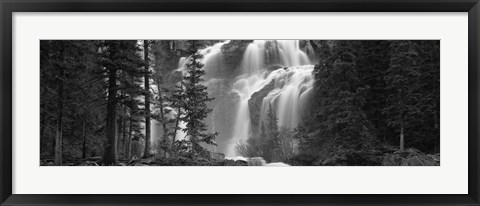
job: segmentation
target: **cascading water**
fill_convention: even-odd
[[[207,71],[205,75],[209,75],[208,69],[209,70],[213,68],[217,68],[220,66],[222,59],[221,52],[221,48],[224,44],[228,44],[231,40],[225,40],[227,41],[217,43],[212,46],[202,49],[198,50],[199,53],[203,55],[203,57],[202,61],[204,65],[204,69]],[[184,72],[186,68],[186,64],[188,59],[188,57],[181,57],[179,61],[178,68],[177,70],[180,71]]]
[[[288,67],[293,66],[307,65],[311,63],[306,54],[306,53],[301,50],[299,46],[299,42],[297,39],[296,41],[292,40],[279,40],[278,43],[279,50],[280,56],[280,60],[281,64]]]
[[[250,75],[258,73],[265,65],[265,56],[264,58],[265,50],[265,41],[261,40],[255,40],[254,42],[248,45],[243,56],[240,66],[243,74],[248,74]]]
[[[230,138],[221,146],[225,148],[219,149],[228,157],[235,157],[235,146],[238,142],[247,140],[252,134],[252,126],[252,121],[250,115],[249,101],[255,93],[261,90],[273,81],[274,83],[273,89],[263,98],[260,111],[260,120],[258,124],[264,121],[270,105],[275,109],[278,119],[278,126],[292,129],[298,126],[302,113],[302,107],[305,103],[313,86],[313,78],[312,76],[313,66],[307,55],[300,47],[300,42],[297,40],[282,40],[278,41],[256,40],[249,44],[246,48],[239,66],[240,74],[235,78],[231,84],[231,91],[238,95],[238,100],[235,105],[232,105],[234,112],[233,124],[231,130]],[[212,77],[221,68],[222,62],[222,54],[221,47],[230,41],[225,41],[198,51],[204,56],[203,62],[206,73],[206,79],[205,83],[208,87],[210,83],[219,80]],[[185,65],[188,58],[181,58],[179,62],[179,71],[185,71]],[[177,137],[182,138],[186,135],[180,129],[177,133]],[[212,119],[210,124],[214,124],[216,115],[212,115]],[[229,137],[229,134],[223,134],[223,137]],[[311,48],[305,47],[309,53]],[[179,127],[184,127],[183,121]],[[215,129],[215,124],[210,126]],[[275,65],[274,70],[271,65]]]
[[[270,47],[266,49],[265,45],[266,41],[255,41],[249,45],[246,50],[240,65],[243,73],[233,84],[233,89],[240,97],[240,101],[237,110],[232,138],[229,142],[226,155],[231,157],[235,155],[234,147],[238,142],[247,140],[251,134],[251,122],[249,106],[249,100],[254,93],[259,91],[272,81],[275,81],[274,89],[264,98],[260,115],[260,122],[264,120],[270,104],[275,108],[279,120],[278,125],[291,129],[297,127],[301,114],[301,107],[306,95],[313,85],[313,80],[312,75],[313,67],[307,55],[299,48],[299,41],[289,40],[283,40],[277,41],[273,44],[269,43]],[[272,71],[268,71],[265,62],[265,52],[267,57],[268,62],[274,62],[274,60],[268,58],[276,58],[278,53],[278,63],[285,67]]]
[[[276,75],[274,79],[275,83],[274,89],[263,99],[261,109],[259,125],[262,121],[266,121],[266,115],[269,109],[270,105],[274,105],[278,119],[278,126],[292,129],[298,126],[301,116],[301,108],[313,85],[312,73],[313,69],[313,65],[306,65],[302,66],[290,67],[283,70],[276,70]]]

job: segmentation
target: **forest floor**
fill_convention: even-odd
[[[296,161],[289,163],[293,165],[332,166],[440,166],[440,154],[424,154],[413,148],[408,148],[403,151],[393,150],[381,150],[377,149],[367,150],[359,150],[345,151],[341,153],[322,160],[318,159],[310,161],[308,163]],[[198,158],[194,160],[186,157],[154,157],[149,158],[125,160],[120,159],[115,166],[247,166],[249,162],[242,160],[218,159],[212,158],[208,159],[204,158]],[[63,162],[63,166],[101,166],[101,157],[93,157],[84,159],[73,157],[64,157]],[[53,166],[53,158],[43,157],[40,162],[42,166]]]
[[[189,158],[181,157],[152,157],[148,158],[141,159],[123,160],[118,160],[117,164],[112,166],[246,166],[249,164],[245,161],[241,160],[235,160],[237,161],[227,159],[221,160],[198,158],[195,160]],[[68,157],[63,159],[63,166],[101,166],[101,157],[93,157],[84,159],[72,157]],[[53,166],[53,158],[41,160],[41,166]]]
[[[425,154],[414,148],[408,148],[403,151],[398,150],[381,148],[382,149],[361,150],[357,150],[345,151],[326,159],[322,161],[318,161],[313,163],[314,165],[329,166],[440,166],[440,154]]]

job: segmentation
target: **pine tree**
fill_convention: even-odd
[[[140,124],[145,122],[144,110],[139,108],[143,104],[141,100],[144,95],[145,91],[141,86],[143,82],[144,78],[144,69],[136,68],[131,70],[127,70],[123,71],[119,77],[121,78],[120,82],[122,90],[121,95],[120,101],[122,108],[121,110],[123,119],[126,125],[128,121],[128,126],[125,125],[124,134],[126,136],[123,150],[124,150],[124,158],[130,160],[132,143],[134,138],[136,143],[140,138],[135,134],[139,134],[144,129]]]
[[[174,89],[171,94],[171,96],[168,100],[172,102],[171,103],[172,108],[174,108],[176,113],[174,127],[172,133],[170,134],[172,137],[171,148],[175,153],[175,144],[178,138],[180,138],[181,137],[177,137],[177,131],[182,130],[179,125],[182,120],[182,117],[184,112],[182,108],[184,104],[184,95],[185,97],[183,81],[181,81],[176,84]]]
[[[168,125],[172,122],[165,116],[167,115],[172,111],[164,106],[168,105],[167,104],[167,100],[166,93],[168,89],[163,87],[162,75],[158,74],[160,73],[155,73],[153,77],[152,78],[156,86],[157,90],[155,93],[155,105],[158,105],[158,110],[156,113],[152,114],[152,118],[156,120],[161,123],[162,126],[163,136],[160,141],[161,141],[162,147],[165,147],[168,142],[169,138],[169,129]]]
[[[428,152],[439,153],[440,144],[440,76],[440,41],[415,41],[418,45],[418,71],[421,72],[418,89],[418,93],[421,93],[421,97],[418,101],[418,106],[421,112],[421,123],[417,124],[413,129],[413,135],[420,138],[412,139],[409,143],[415,146],[415,148]]]
[[[265,125],[266,135],[265,137],[261,137],[261,141],[258,141],[259,144],[262,151],[262,157],[268,162],[277,161],[281,161],[281,160],[277,158],[278,154],[280,151],[279,137],[278,118],[276,114],[275,108],[270,103],[268,111],[266,115]]]
[[[262,120],[261,122],[261,126],[260,130],[261,128],[260,133],[260,138],[262,138],[263,136],[263,138],[267,136],[265,125],[265,124]]]
[[[418,79],[421,74],[417,71],[417,57],[418,55],[416,42],[411,41],[394,41],[391,45],[392,53],[391,62],[386,74],[385,79],[387,85],[386,88],[390,93],[387,97],[388,106],[383,110],[387,118],[388,125],[395,128],[398,133],[400,138],[399,145],[400,151],[404,151],[405,136],[414,121],[419,118],[419,109],[416,104],[421,95],[415,91],[418,84]]]
[[[93,72],[96,67],[96,48],[95,41],[90,41],[44,40],[40,42],[41,58],[41,96],[40,105],[41,109],[40,114],[41,126],[40,130],[42,154],[46,154],[46,138],[50,136],[55,136],[54,141],[54,165],[62,165],[62,157],[65,152],[72,153],[72,146],[71,142],[85,142],[87,138],[85,132],[86,128],[96,124],[96,117],[102,113],[93,105],[99,105],[98,94],[96,90],[102,86],[98,81],[95,81]],[[92,123],[86,124],[85,118],[92,116]],[[75,151],[81,151],[86,147],[76,147]],[[81,127],[85,128],[78,134],[76,129]]]
[[[144,90],[145,98],[145,144],[143,158],[147,158],[151,156],[152,155],[151,150],[151,126],[150,119],[151,121],[150,100],[150,65],[149,56],[150,44],[149,40],[144,40],[143,43],[144,43],[143,47],[144,53],[145,66],[144,77],[144,86],[145,92]]]
[[[365,99],[365,103],[362,109],[373,126],[373,132],[378,136],[378,140],[387,143],[388,139],[386,138],[390,136],[390,130],[387,125],[383,112],[383,108],[386,107],[386,98],[388,94],[385,88],[385,79],[386,71],[390,64],[390,45],[391,41],[376,40],[368,41],[359,41],[358,46],[355,50],[356,59],[355,64],[357,72],[358,70],[359,83],[365,90],[363,98]]]
[[[355,49],[357,46],[355,41],[337,41],[333,46],[331,51],[324,52],[326,57],[320,64],[315,65],[315,75],[316,79],[315,88],[316,102],[317,106],[314,121],[316,138],[311,139],[303,142],[304,146],[320,148],[319,153],[329,154],[352,149],[357,150],[371,147],[372,141],[371,125],[370,124],[361,108],[365,104],[364,93],[365,88],[361,87],[361,85],[355,65]]]
[[[124,88],[117,85],[119,71],[125,71],[125,72],[133,75],[139,72],[138,68],[144,65],[138,54],[138,50],[137,41],[117,41],[114,40],[110,41],[104,41],[102,44],[102,50],[101,54],[102,56],[101,63],[105,69],[105,73],[107,74],[108,82],[107,111],[106,134],[106,139],[103,158],[102,159],[103,164],[110,165],[117,163],[117,140],[116,129],[117,107],[117,103],[119,102],[118,95],[120,89],[127,89],[127,87]]]
[[[192,54],[189,58],[189,62],[186,64],[187,72],[183,79],[185,90],[183,98],[183,104],[182,106],[185,112],[181,118],[186,124],[186,128],[182,131],[186,132],[192,147],[192,153],[194,157],[200,152],[203,152],[203,148],[199,144],[204,143],[212,145],[215,145],[215,139],[218,134],[217,132],[213,133],[207,132],[208,128],[204,120],[212,110],[208,108],[206,103],[215,99],[208,96],[207,87],[201,84],[203,80],[202,77],[205,73],[201,60],[203,57],[200,53],[192,49]],[[194,41],[191,45],[195,45]]]
[[[177,54],[176,45],[175,41],[154,41],[151,44],[151,51],[154,55],[153,64],[154,72],[151,77],[156,88],[153,93],[155,97],[153,102],[156,108],[152,118],[161,123],[163,134],[163,136],[160,141],[161,148],[172,150],[175,142],[175,135],[178,128],[178,116],[182,114],[179,110],[181,106],[179,97],[181,96],[183,92],[179,85],[182,79],[181,72],[169,71],[172,69],[168,63],[179,61],[174,58]],[[174,128],[171,128],[172,124]]]
[[[272,106],[272,104],[269,104],[269,108],[266,117],[266,136],[272,139],[274,139],[279,136],[278,135],[279,130],[278,125],[278,117],[277,117],[275,109]],[[262,124],[263,126],[263,123]]]
[[[327,158],[332,154],[339,154],[339,151],[368,149],[374,147],[385,147],[389,149],[389,143],[399,144],[402,151],[405,146],[417,148],[425,152],[438,152],[439,146],[439,76],[439,41],[315,41],[316,53],[319,57],[319,63],[315,65],[314,103],[316,106],[314,110],[315,115],[305,120],[299,131],[299,148],[303,155],[307,153],[314,160],[323,157]],[[377,144],[377,140],[382,140],[384,144]]]

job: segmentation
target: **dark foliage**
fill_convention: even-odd
[[[300,153],[293,159],[306,164],[313,164],[314,160],[323,161],[334,156],[345,158],[352,157],[352,150],[364,154],[379,148],[398,148],[403,133],[405,148],[415,148],[425,153],[439,153],[439,96],[440,92],[439,87],[440,72],[439,63],[439,41],[320,41],[315,44],[320,45],[319,52],[319,63],[315,65],[315,88],[314,117],[305,118],[304,124],[300,125],[298,135],[300,146]]]

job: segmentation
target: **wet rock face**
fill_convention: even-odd
[[[244,53],[247,47],[254,40],[232,40],[227,44],[226,44],[221,47],[223,58],[224,56],[224,62],[226,67],[235,69],[240,63],[242,59]]]
[[[312,45],[313,42],[310,40],[300,40],[300,49],[306,53],[308,57],[312,60],[315,58],[316,58],[314,47]]]
[[[168,71],[172,71],[178,68],[178,64],[181,57],[186,57],[190,55],[191,49],[191,41],[181,40],[161,40],[159,41],[152,41],[152,47],[151,45],[152,53],[154,56],[153,61],[155,62],[156,68],[154,69],[162,69]],[[205,48],[221,41],[222,40],[195,40],[195,47],[200,49]]]
[[[268,65],[279,64],[280,62],[280,56],[278,46],[278,42],[276,41],[266,41],[265,44],[265,63]]]
[[[272,80],[269,84],[265,85],[262,89],[257,92],[253,93],[251,97],[248,102],[250,112],[251,126],[253,134],[258,134],[259,130],[260,120],[260,116],[262,105],[263,100],[275,87],[275,81]]]
[[[213,45],[220,42],[222,42],[225,40],[199,40],[197,41],[200,47],[201,48],[205,48],[209,46]]]
[[[284,66],[277,64],[273,65],[270,65],[266,67],[266,70],[269,72],[282,68],[284,68]],[[267,73],[266,75],[268,75]]]

